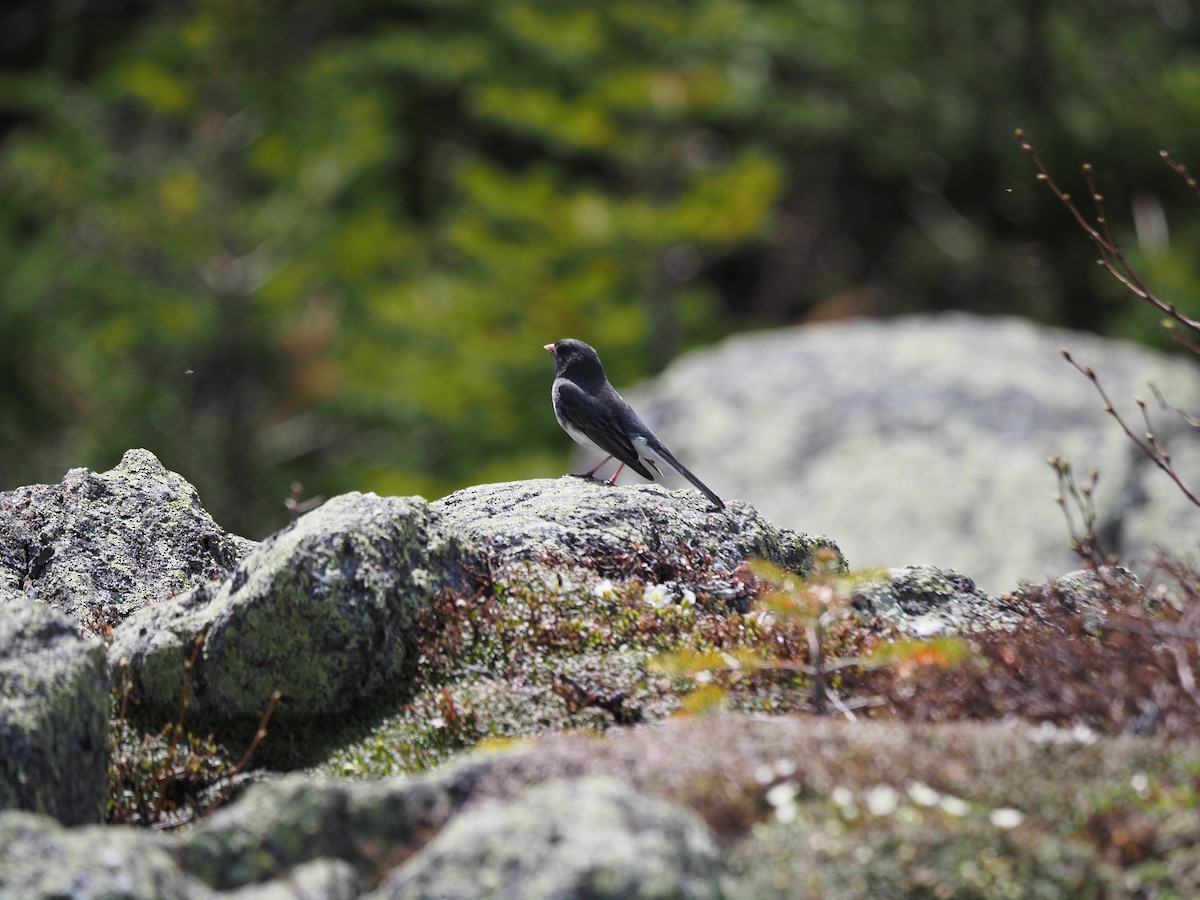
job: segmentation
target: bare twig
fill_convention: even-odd
[[[1166,400],[1160,390],[1154,384],[1150,384],[1151,391],[1153,392],[1161,407],[1165,410],[1175,414],[1186,422],[1188,426],[1195,430],[1200,430],[1200,418],[1194,417],[1182,409],[1171,404]]]
[[[1104,551],[1095,530],[1097,515],[1094,502],[1095,490],[1099,477],[1098,471],[1093,470],[1089,480],[1082,487],[1077,484],[1068,461],[1059,457],[1052,457],[1047,461],[1055,470],[1058,483],[1058,491],[1055,496],[1055,501],[1063,511],[1071,541],[1071,547],[1088,565],[1097,570],[1115,564],[1115,558]],[[1080,520],[1077,527],[1072,509],[1078,514]]]
[[[1061,352],[1064,358],[1083,375],[1091,381],[1104,402],[1104,411],[1115,419],[1129,439],[1160,469],[1170,477],[1189,500],[1195,505],[1200,506],[1200,498],[1188,486],[1174,467],[1169,453],[1163,446],[1154,433],[1143,400],[1136,398],[1146,425],[1146,431],[1140,435],[1136,433],[1115,408],[1094,370],[1089,366],[1082,365],[1075,360],[1067,349],[1062,348]]]
[[[1096,190],[1090,164],[1083,164],[1083,174],[1098,210],[1097,223],[1102,231],[1092,225],[1076,205],[1070,194],[1061,189],[1053,179],[1049,171],[1030,143],[1026,141],[1023,130],[1017,128],[1015,135],[1021,147],[1039,169],[1038,180],[1044,182],[1072,216],[1099,251],[1101,256],[1099,263],[1120,283],[1140,298],[1150,303],[1175,322],[1193,332],[1200,334],[1200,321],[1185,315],[1172,304],[1159,297],[1140,276],[1130,263],[1120,245],[1111,233],[1103,208],[1103,196]],[[1186,169],[1164,154],[1169,165],[1187,178],[1194,191],[1194,183],[1186,173]]]
[[[576,679],[558,671],[555,675],[555,683],[552,689],[554,693],[564,698],[570,706],[577,708],[598,708],[610,714],[616,724],[623,725],[637,724],[642,718],[642,710],[635,706],[627,706],[628,693],[621,691],[602,695],[588,688]]]
[[[1097,187],[1089,163],[1082,166],[1082,172],[1096,210],[1095,227],[1085,217],[1068,194],[1060,188],[1031,144],[1026,141],[1022,130],[1017,129],[1015,137],[1038,169],[1038,179],[1047,185],[1058,200],[1070,213],[1101,254],[1099,262],[1118,281],[1136,296],[1149,302],[1170,318],[1164,324],[1176,340],[1195,354],[1200,355],[1200,344],[1188,334],[1200,334],[1200,322],[1183,314],[1173,305],[1158,297],[1130,264],[1111,229],[1102,196]],[[1117,411],[1092,368],[1077,363],[1066,349],[1061,352],[1067,361],[1092,382],[1104,402],[1104,410],[1116,420],[1128,438],[1160,469],[1169,476],[1190,502],[1200,507],[1200,498],[1184,481],[1174,466],[1169,452],[1156,435],[1145,403],[1140,397],[1135,399],[1142,414],[1145,430],[1138,435]],[[1169,167],[1182,177],[1196,196],[1200,199],[1200,187],[1184,165],[1163,151],[1159,154]],[[1182,417],[1194,429],[1200,429],[1200,421],[1167,403],[1157,389],[1151,385],[1160,405]],[[1075,549],[1087,558],[1095,557],[1094,535],[1089,527],[1082,547],[1077,539]],[[1067,509],[1060,492],[1059,502]],[[1060,484],[1064,473],[1060,470]]]
[[[809,647],[809,658],[812,662],[813,676],[813,685],[810,696],[812,705],[818,715],[825,715],[825,705],[826,687],[822,661],[822,616],[820,611],[806,630],[806,634]]]
[[[1188,186],[1196,197],[1200,199],[1200,185],[1197,181],[1190,173],[1187,166],[1174,160],[1166,150],[1162,150],[1159,155],[1169,167],[1183,178]]]
[[[179,739],[184,734],[184,723],[189,703],[190,678],[203,646],[207,631],[203,630],[195,636],[191,657],[185,662],[180,704],[177,722],[172,726],[167,726],[172,730],[165,761],[158,775],[158,779],[162,784],[153,812],[154,819],[160,818],[167,802],[169,793],[165,787],[175,778],[174,766]]]
[[[236,766],[228,773],[226,785],[208,808],[201,814],[200,818],[205,818],[212,814],[219,806],[227,800],[232,791],[234,778],[244,770],[258,746],[267,734],[267,726],[274,711],[282,696],[281,692],[276,689],[271,695],[254,737]]]

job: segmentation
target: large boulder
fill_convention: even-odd
[[[43,812],[68,825],[101,821],[104,811],[107,746],[111,699],[103,646],[98,640],[81,638],[71,621],[45,604],[18,596],[0,604],[0,808]]]
[[[226,533],[201,506],[196,489],[179,475],[166,469],[150,451],[136,449],[127,451],[117,467],[99,474],[82,467],[70,470],[59,485],[32,485],[0,494],[0,586],[46,602],[87,629],[102,632],[141,607],[226,575],[253,543]]]
[[[1084,478],[1094,466],[1100,470],[1097,532],[1125,559],[1149,552],[1155,544],[1177,545],[1176,535],[1195,532],[1195,511],[1177,489],[1123,434],[1091,383],[1062,360],[1061,346],[1095,369],[1113,402],[1137,433],[1144,429],[1134,396],[1148,400],[1157,432],[1193,485],[1200,484],[1200,440],[1177,416],[1158,410],[1147,383],[1155,382],[1178,407],[1200,409],[1200,380],[1192,360],[1160,354],[1134,344],[1044,327],[1022,320],[947,314],[938,316],[839,322],[743,335],[680,359],[655,380],[626,395],[678,455],[693,464],[718,495],[744,499],[779,526],[835,535],[855,568],[928,564],[967,573],[988,593],[1014,589],[1021,579],[1043,580],[1075,567],[1062,514],[1051,498],[1057,483],[1046,457],[1065,455]]]
[[[178,706],[183,685],[183,671],[197,635],[204,634],[201,653],[191,678],[192,708],[200,714],[225,719],[258,719],[276,689],[284,695],[276,719],[312,719],[343,712],[400,676],[410,662],[406,637],[415,616],[437,592],[463,583],[460,545],[422,498],[382,498],[372,494],[353,493],[337,497],[270,538],[242,561],[230,579],[143,609],[114,630],[108,659],[114,667],[126,666],[137,699],[148,709],[170,715]]]

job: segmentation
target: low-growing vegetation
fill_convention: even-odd
[[[177,719],[156,733],[144,732],[130,721],[131,688],[123,660],[120,683],[115,687],[113,701],[114,716],[109,741],[107,821],[111,824],[127,824],[161,828],[177,827],[207,816],[226,801],[247,768],[256,749],[267,733],[267,726],[281,695],[273,694],[255,736],[239,760],[234,757],[210,735],[195,735],[186,725],[191,674],[201,650],[204,634],[199,634],[182,672],[182,697]]]

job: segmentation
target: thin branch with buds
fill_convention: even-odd
[[[1054,499],[1063,511],[1071,541],[1071,548],[1087,564],[1095,570],[1100,571],[1116,563],[1116,557],[1105,552],[1096,533],[1097,513],[1095,507],[1095,490],[1099,477],[1097,469],[1092,471],[1089,481],[1080,486],[1076,481],[1069,462],[1058,456],[1049,458],[1048,462],[1055,471],[1058,482],[1058,489]],[[1079,518],[1078,525],[1075,520],[1076,513]]]
[[[1100,253],[1099,263],[1123,286],[1168,316],[1164,324],[1175,340],[1195,354],[1200,356],[1200,343],[1188,334],[1200,335],[1200,322],[1182,313],[1172,304],[1159,297],[1132,266],[1112,231],[1104,205],[1104,199],[1095,182],[1090,164],[1083,164],[1082,173],[1096,210],[1094,226],[1067,193],[1055,182],[1048,169],[1020,128],[1014,136],[1038,169],[1037,179],[1046,184],[1058,200],[1069,212]],[[1104,411],[1115,419],[1129,439],[1160,469],[1168,475],[1193,505],[1200,506],[1200,498],[1184,481],[1172,462],[1170,453],[1157,437],[1145,401],[1138,396],[1135,400],[1141,412],[1145,430],[1139,434],[1117,411],[1092,368],[1079,363],[1063,348],[1063,357],[1091,382],[1104,401]],[[1200,199],[1200,187],[1185,165],[1175,160],[1164,150],[1159,155],[1169,167],[1183,179],[1196,197]],[[1194,430],[1200,430],[1200,420],[1167,403],[1157,388],[1150,385],[1161,407],[1177,415]]]
[[[1185,315],[1172,304],[1160,298],[1133,268],[1120,245],[1111,233],[1103,205],[1103,197],[1095,187],[1091,164],[1083,164],[1082,171],[1097,209],[1096,221],[1099,228],[1093,225],[1079,209],[1069,194],[1060,188],[1031,144],[1026,141],[1023,130],[1017,128],[1015,135],[1020,147],[1031,159],[1039,170],[1038,180],[1046,184],[1056,197],[1072,215],[1081,228],[1100,252],[1101,257],[1098,261],[1116,280],[1140,298],[1149,302],[1175,322],[1192,332],[1200,334],[1200,321]],[[1184,166],[1175,162],[1164,150],[1161,155],[1170,167],[1182,175],[1199,198],[1200,191]]]
[[[1174,160],[1167,151],[1162,150],[1159,155],[1169,167],[1184,179],[1187,185],[1198,199],[1200,199],[1200,185],[1197,181],[1191,174],[1187,166]]]
[[[1112,416],[1130,440],[1161,470],[1172,479],[1185,496],[1195,505],[1200,506],[1200,498],[1189,487],[1175,468],[1170,454],[1154,433],[1145,402],[1140,396],[1134,398],[1142,413],[1146,431],[1142,435],[1137,434],[1116,409],[1093,369],[1076,361],[1067,349],[1061,348],[1061,352],[1066,361],[1092,382],[1104,402],[1104,412]]]

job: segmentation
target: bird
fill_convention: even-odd
[[[606,483],[613,486],[625,465],[649,480],[661,479],[663,465],[672,469],[698,489],[721,511],[726,507],[723,501],[690,471],[680,463],[608,381],[599,356],[594,348],[579,340],[567,338],[542,346],[554,358],[556,370],[551,392],[555,417],[562,428],[578,444],[596,449],[608,455],[596,466],[578,477],[593,478],[596,472],[615,456],[621,464]]]

